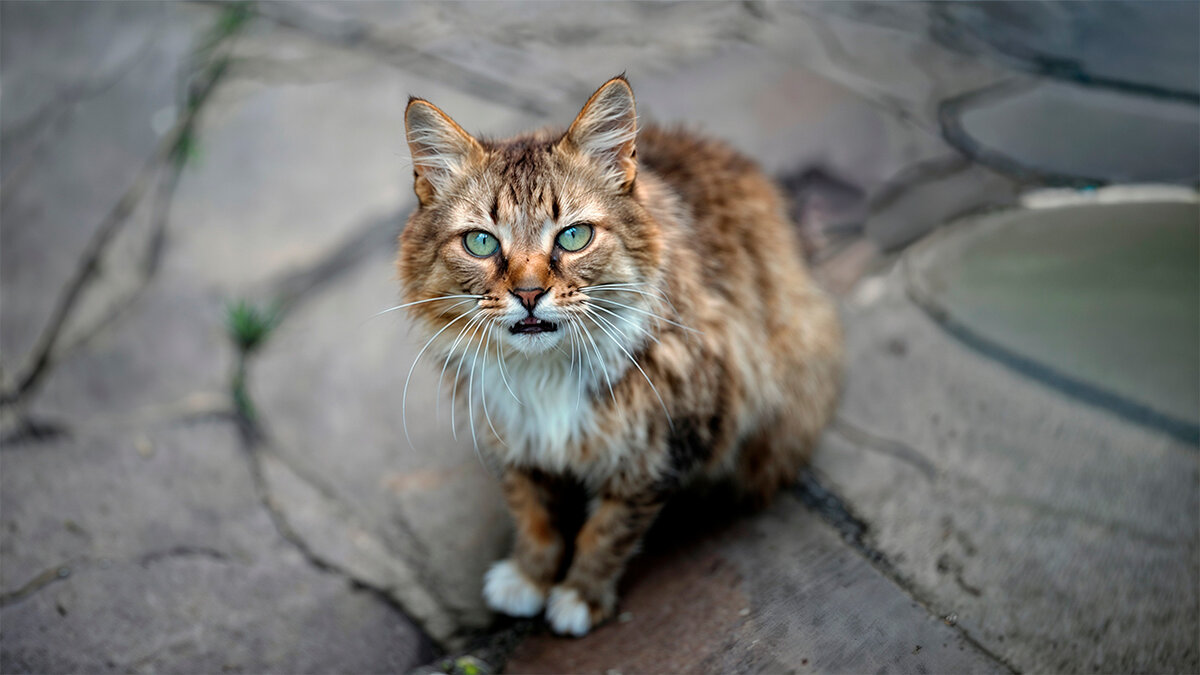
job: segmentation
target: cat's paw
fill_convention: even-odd
[[[546,619],[553,631],[559,634],[580,637],[586,635],[595,623],[594,618],[599,619],[599,614],[581,596],[577,590],[563,586],[556,586],[551,589],[546,611]]]
[[[545,593],[522,573],[513,561],[506,559],[494,563],[485,574],[483,590],[483,596],[489,608],[514,617],[533,617],[540,613],[545,603]]]

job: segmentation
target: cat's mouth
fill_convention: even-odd
[[[519,321],[510,327],[510,332],[514,334],[533,334],[547,332],[553,332],[557,330],[557,324],[539,319],[533,316],[529,316]]]

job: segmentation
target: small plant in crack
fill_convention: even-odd
[[[250,355],[262,346],[280,319],[280,313],[277,307],[260,307],[246,300],[239,300],[228,305],[226,309],[226,329],[237,350],[236,364],[231,385],[231,393],[236,412],[242,420],[252,425],[257,421],[257,414],[247,389],[246,383],[247,361]]]
[[[191,57],[194,71],[186,86],[186,107],[189,121],[182,130],[175,144],[171,149],[171,159],[179,168],[200,158],[200,148],[194,125],[194,115],[211,90],[213,84],[218,80],[228,67],[232,57],[227,49],[221,56],[215,56],[219,46],[232,40],[254,16],[254,7],[252,2],[234,2],[224,5],[216,21],[202,38],[194,49]]]
[[[240,32],[254,15],[254,6],[252,2],[231,2],[222,6],[222,10],[216,21],[201,40],[198,51],[202,53],[212,50],[216,45]]]
[[[200,146],[194,128],[192,124],[188,124],[182,131],[176,144],[171,150],[171,159],[177,166],[181,167],[189,163],[193,163],[200,160]]]

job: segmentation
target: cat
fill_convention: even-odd
[[[666,500],[696,477],[732,478],[744,493],[762,502],[795,477],[836,405],[840,390],[842,339],[836,308],[811,280],[780,192],[753,162],[722,143],[679,130],[638,125],[634,95],[623,75],[598,88],[566,131],[541,130],[505,140],[475,139],[433,104],[411,97],[404,114],[418,204],[400,235],[397,267],[409,313],[431,336],[423,349],[442,357],[442,375],[462,396],[471,432],[501,470],[503,491],[516,525],[512,554],[487,570],[482,591],[488,607],[511,616],[530,617],[542,613],[555,633],[582,636],[615,612],[617,580]],[[565,515],[570,501],[582,495],[587,503],[581,525]]]

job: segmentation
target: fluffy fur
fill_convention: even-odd
[[[753,163],[723,144],[681,131],[637,126],[633,92],[620,76],[598,89],[566,132],[540,131],[501,141],[473,138],[430,102],[411,99],[405,118],[419,204],[401,234],[398,267],[409,311],[432,335],[425,348],[436,357],[473,438],[503,466],[503,488],[517,527],[512,557],[494,566],[485,580],[485,598],[496,610],[524,617],[545,610],[553,630],[579,636],[614,612],[619,574],[667,498],[695,476],[732,477],[746,493],[763,502],[801,468],[835,405],[840,380],[841,336],[835,309],[809,278],[796,234],[777,189]],[[589,243],[574,253],[556,243],[558,234],[571,225],[593,228]],[[479,230],[496,238],[499,250],[484,258],[469,253],[463,237]],[[535,330],[514,332],[532,322]]]

